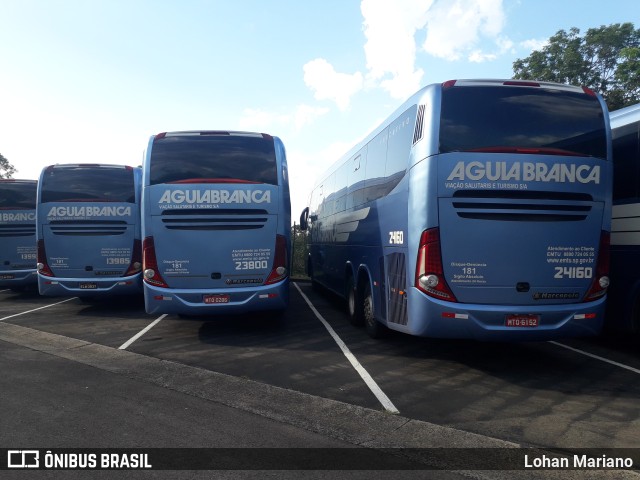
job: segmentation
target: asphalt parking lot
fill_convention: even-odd
[[[146,315],[141,298],[120,298],[86,304],[77,299],[39,297],[36,293],[0,291],[0,343],[5,346],[2,354],[13,370],[5,378],[3,392],[15,392],[3,409],[4,424],[25,429],[23,441],[43,448],[136,446],[155,447],[240,446],[246,433],[257,431],[249,447],[287,447],[292,445],[323,448],[350,445],[381,447],[423,448],[443,446],[526,446],[570,451],[585,448],[637,448],[640,437],[640,347],[635,338],[609,338],[515,344],[423,339],[394,333],[381,340],[374,340],[348,322],[342,303],[326,293],[313,291],[309,283],[297,282],[291,286],[291,306],[281,321],[262,315],[196,319]],[[139,413],[138,422],[118,425],[119,411],[129,406],[132,396],[140,413],[146,406],[174,412],[161,415],[159,435],[144,421],[149,415]],[[239,432],[199,443],[208,424],[206,418],[226,419],[222,432]],[[73,386],[64,413],[44,401],[61,389],[60,385]],[[24,398],[40,399],[32,422],[8,411],[19,412]],[[225,411],[187,416],[190,409],[209,410],[211,402]],[[109,387],[114,374],[124,375],[126,386]],[[142,379],[150,386],[141,398],[136,381]],[[257,424],[241,419],[238,412],[249,412]],[[187,404],[205,399],[208,406]],[[62,430],[55,417],[64,418]]]

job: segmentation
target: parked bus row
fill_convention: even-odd
[[[0,273],[0,285],[17,290],[36,283],[40,294],[48,296],[75,296],[85,300],[110,295],[144,294],[147,313],[205,314],[272,310],[283,311],[288,304],[291,245],[290,232],[291,215],[287,165],[284,147],[279,138],[257,133],[218,131],[163,132],[150,138],[142,168],[97,164],[65,164],[45,167],[38,181],[4,180],[0,185],[0,232],[4,264]]]
[[[417,92],[364,140],[333,165],[317,181],[299,221],[308,238],[307,270],[312,282],[345,297],[351,321],[376,338],[390,329],[421,336],[494,340],[537,340],[598,334],[603,327],[610,272],[609,250],[612,243],[613,296],[621,307],[609,324],[638,329],[640,281],[627,269],[640,228],[636,228],[638,196],[638,109],[611,113],[611,123],[603,98],[589,89],[544,82],[459,80],[430,85]],[[266,134],[224,131],[163,132],[150,138],[141,169],[101,165],[59,165],[45,168],[37,187],[37,205],[18,205],[14,190],[20,182],[2,182],[2,195],[16,202],[0,199],[7,218],[23,219],[20,227],[0,224],[2,235],[24,229],[9,247],[15,258],[5,260],[0,280],[19,286],[20,269],[37,254],[39,291],[46,295],[89,296],[144,291],[146,312],[192,315],[286,309],[291,258],[290,205],[286,154],[281,140]],[[612,232],[612,188],[614,173],[612,138],[616,169]]]

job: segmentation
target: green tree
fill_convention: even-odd
[[[516,60],[513,64],[514,78],[547,81],[586,86],[600,93],[604,98],[610,110],[614,110],[640,102],[640,29],[635,29],[633,23],[624,23],[588,29],[582,37],[578,28],[571,28],[568,32],[561,30],[551,37],[542,49],[532,52],[527,58]]]
[[[15,167],[9,163],[9,162],[1,153],[0,156],[0,178],[12,178],[12,176],[16,171]]]

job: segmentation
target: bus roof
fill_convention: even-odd
[[[37,180],[29,179],[0,179],[0,182],[9,183],[18,183],[31,184],[33,183],[37,184]]]
[[[622,126],[628,124],[638,122],[640,121],[640,103],[638,104],[632,105],[621,109],[610,112],[610,119],[611,127],[614,128]]]
[[[56,164],[45,167],[45,170],[53,169],[82,168],[102,168],[125,169],[132,169],[133,167],[125,165],[117,164],[104,164],[80,163],[78,164]]]
[[[174,136],[203,136],[207,135],[234,136],[259,137],[268,138],[272,138],[270,134],[255,132],[238,131],[216,130],[190,130],[188,131],[180,131],[164,132],[154,135],[153,138],[159,139]]]

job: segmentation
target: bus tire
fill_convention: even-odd
[[[363,313],[366,332],[372,338],[376,339],[384,337],[387,332],[387,327],[376,320],[374,312],[374,303],[370,285],[366,282],[363,289],[362,300],[361,304],[363,309]]]
[[[347,303],[347,307],[350,323],[355,326],[362,326],[364,322],[364,315],[363,304],[359,301],[359,297],[353,278],[350,274],[347,279],[346,291]]]

